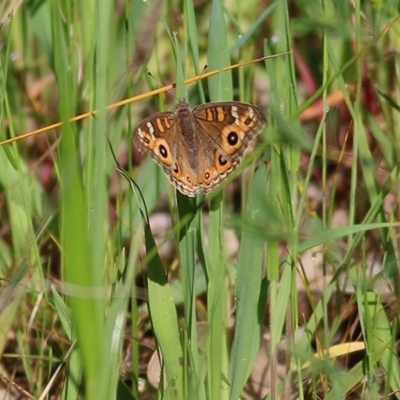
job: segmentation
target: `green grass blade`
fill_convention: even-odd
[[[263,287],[262,274],[262,268],[264,256],[264,238],[256,233],[244,229],[242,233],[238,263],[236,285],[236,298],[237,306],[235,335],[231,355],[231,366],[229,380],[231,382],[230,395],[231,400],[239,398],[244,385],[249,376],[256,356],[260,346],[262,322],[266,306],[267,285]],[[268,172],[265,166],[261,165],[257,170],[252,181],[246,211],[244,218],[250,222],[257,222],[267,216],[263,215],[265,209],[263,205],[266,201],[266,195],[263,191],[264,184],[267,180]]]
[[[222,400],[228,396],[224,380],[228,374],[227,340],[226,333],[226,317],[227,297],[225,281],[226,265],[223,247],[223,207],[220,195],[213,199],[210,207],[208,235],[209,239],[208,262],[208,290],[207,294],[208,304],[208,319],[209,327],[207,349],[208,372],[207,377],[208,394],[209,398],[218,398]],[[227,38],[227,30],[221,0],[213,0],[210,19],[209,38],[207,53],[208,65],[211,70],[220,69],[230,64],[230,59]],[[230,70],[209,78],[208,83],[211,101],[231,100],[233,96],[232,91],[232,76]]]
[[[183,362],[183,354],[180,339],[176,309],[172,296],[170,287],[161,261],[156,250],[156,246],[149,226],[145,222],[145,232],[146,246],[148,257],[147,261],[148,271],[148,285],[149,307],[153,328],[163,356],[163,361],[167,378],[167,385],[173,388],[173,399],[184,399]]]
[[[90,248],[89,244],[87,210],[81,172],[77,138],[77,132],[70,123],[65,123],[61,129],[62,139],[60,153],[60,167],[62,186],[61,224],[64,272],[66,281],[78,286],[89,287],[93,286],[93,266],[90,260]],[[89,400],[102,399],[97,380],[102,348],[102,339],[101,334],[103,326],[103,320],[97,299],[75,297],[73,293],[69,298],[73,320],[75,324],[86,376],[86,395]],[[70,116],[74,114],[74,103],[76,86],[71,70],[69,74],[65,73],[65,66],[68,61],[64,58],[68,52],[68,41],[59,19],[60,17],[58,8],[54,5],[52,9],[53,32],[55,45],[54,62],[60,93],[59,109],[62,120],[67,121]]]

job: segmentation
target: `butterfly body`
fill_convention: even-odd
[[[134,145],[143,153],[148,153],[162,168],[175,187],[184,194],[192,197],[200,192],[207,193],[215,189],[223,179],[230,174],[242,159],[245,151],[253,140],[263,129],[265,125],[265,119],[261,110],[256,106],[240,102],[230,102],[208,103],[200,105],[191,110],[189,104],[182,100],[177,105],[176,112],[161,112],[144,119],[134,131]]]

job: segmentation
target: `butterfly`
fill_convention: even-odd
[[[245,151],[253,140],[263,129],[265,125],[265,117],[261,109],[256,106],[238,101],[226,102],[213,102],[200,105],[191,110],[189,104],[181,99],[177,105],[175,113],[169,111],[157,113],[143,120],[134,131],[134,144],[140,152],[149,154],[162,168],[174,186],[183,194],[192,197],[201,192],[208,193],[215,189],[241,162]]]

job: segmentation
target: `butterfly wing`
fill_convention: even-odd
[[[193,115],[197,125],[197,131],[202,133],[203,150],[205,150],[206,156],[199,157],[199,175],[198,180],[202,191],[206,193],[213,190],[219,183],[229,175],[240,162],[246,150],[254,139],[263,129],[265,125],[265,117],[261,110],[257,107],[250,104],[239,102],[222,102],[220,103],[209,103],[198,106],[193,110]]]
[[[171,112],[162,112],[149,117],[142,121],[138,127],[134,130],[134,143],[140,152],[149,154],[163,169],[167,176],[177,189],[189,196],[195,196],[200,190],[196,179],[197,173],[193,168],[193,164],[188,157],[189,152],[184,147],[182,139],[181,128],[178,123],[176,114]]]
[[[170,168],[173,162],[173,152],[176,147],[175,130],[175,123],[176,121],[174,112],[161,112],[144,119],[134,131],[134,146],[142,153],[147,153],[160,165],[164,168]]]

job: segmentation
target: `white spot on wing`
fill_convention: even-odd
[[[249,117],[252,119],[253,118],[255,113],[254,114],[254,109],[250,107],[248,107],[249,113]]]
[[[151,122],[147,122],[147,124],[146,124],[149,129],[149,131],[150,135],[154,137],[154,128]]]
[[[231,109],[231,114],[235,119],[235,124],[239,125],[240,120],[239,117],[237,110],[238,112],[238,110],[237,106],[232,106]]]

